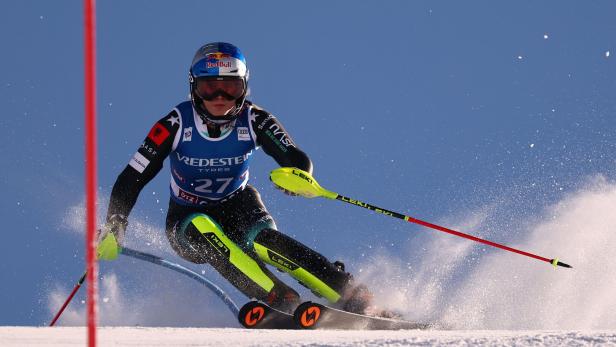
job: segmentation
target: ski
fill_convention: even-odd
[[[251,329],[297,329],[292,314],[278,310],[260,301],[250,301],[240,308],[238,316],[239,323],[246,328]]]
[[[298,306],[294,313],[293,318],[297,328],[302,329],[336,329],[359,330],[395,330],[424,329],[428,329],[432,327],[430,324],[413,322],[397,319],[378,317],[353,313],[341,310],[320,304],[308,301]]]

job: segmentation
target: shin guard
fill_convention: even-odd
[[[256,236],[253,245],[254,249],[261,260],[289,274],[315,294],[324,298],[333,303],[337,302],[342,296],[344,290],[351,280],[351,276],[322,255],[293,239],[273,229],[265,229]]]

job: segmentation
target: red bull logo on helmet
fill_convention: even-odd
[[[245,63],[239,58],[231,54],[220,52],[206,53],[205,56],[193,64],[192,70],[191,70],[195,77],[206,76],[237,76],[242,77],[246,76],[247,70]]]
[[[228,54],[220,52],[216,52],[214,53],[210,53],[206,55],[206,68],[210,69],[211,68],[232,68],[232,57]]]
[[[232,65],[231,61],[224,62],[222,61],[214,61],[216,62],[207,61],[206,64],[206,68],[231,68],[232,66]]]

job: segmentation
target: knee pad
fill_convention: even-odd
[[[263,232],[267,233],[267,230],[275,230],[276,228],[275,222],[271,218],[267,218],[269,219],[260,220],[249,229],[245,233],[245,242],[242,246],[247,250],[254,251],[254,246],[253,244],[258,235]]]
[[[193,263],[200,264],[208,263],[207,255],[198,249],[195,235],[191,233],[189,237],[186,232],[190,219],[186,219],[185,221],[178,221],[167,229],[166,235],[173,250],[184,259]]]
[[[263,270],[256,261],[245,252],[240,247],[227,237],[221,227],[210,217],[205,214],[200,213],[189,216],[184,222],[182,226],[181,231],[190,245],[213,266],[220,272],[221,269],[232,268],[234,272],[238,271],[244,275],[268,293],[273,288],[274,284],[272,280]]]
[[[227,238],[223,230],[217,222],[207,215],[203,213],[197,213],[189,216],[182,222],[180,229],[180,235],[184,237],[191,245],[203,244],[204,240],[210,240],[212,244],[221,254],[226,255],[230,254],[228,247],[226,247],[224,242],[220,242],[220,237]]]

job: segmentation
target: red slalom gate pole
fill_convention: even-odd
[[[96,80],[95,9],[95,0],[84,0],[84,22],[85,88],[85,133],[86,191],[86,251],[87,293],[87,315],[88,345],[92,347],[96,346],[97,306],[97,262],[95,248],[96,212],[96,195],[97,179],[96,174],[97,170],[96,163],[97,158],[96,145]]]

